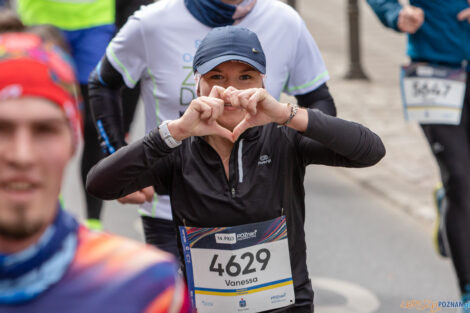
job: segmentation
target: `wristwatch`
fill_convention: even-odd
[[[173,120],[167,120],[162,122],[158,128],[161,137],[170,148],[175,148],[181,145],[182,141],[176,140],[171,134],[168,128],[168,123],[172,121]]]

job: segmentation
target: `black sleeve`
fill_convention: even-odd
[[[120,101],[119,97],[121,88],[125,86],[122,76],[111,64],[105,55],[90,75],[88,84],[89,96],[89,101],[94,120],[99,136],[100,145],[105,154],[108,155],[113,153],[126,144],[125,139]]]
[[[297,100],[299,106],[312,109],[317,109],[328,115],[335,116],[337,115],[335,104],[333,98],[330,93],[326,83],[324,83],[314,90],[308,93],[301,95],[295,96]]]
[[[333,166],[356,167],[365,167],[374,165],[382,159],[385,155],[385,148],[379,136],[360,124],[327,115],[315,109],[308,109],[308,127],[305,133],[297,135],[299,153],[305,165],[310,164],[321,164]]]
[[[163,194],[167,194],[171,183],[171,173],[177,158],[178,147],[174,149],[169,148],[161,138],[157,128],[155,128],[142,139],[120,149],[111,155],[97,163],[90,171],[87,176],[86,189],[90,194],[101,199],[108,200],[117,199],[146,187],[153,185],[158,193]]]

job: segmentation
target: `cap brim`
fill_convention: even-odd
[[[230,61],[240,61],[249,65],[253,67],[260,72],[260,73],[265,74],[266,70],[264,66],[257,62],[249,58],[243,57],[244,56],[232,55],[224,55],[211,60],[197,67],[196,66],[196,71],[202,75],[203,75],[210,71],[217,66],[225,62]]]

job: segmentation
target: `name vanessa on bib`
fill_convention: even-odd
[[[187,280],[193,305],[199,313],[224,312],[259,312],[292,305],[295,301],[287,237],[286,216],[281,217],[263,222],[227,227],[202,228],[179,226],[183,246]]]

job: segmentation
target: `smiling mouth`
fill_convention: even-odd
[[[25,191],[30,190],[34,188],[34,186],[32,183],[26,182],[13,182],[9,183],[3,184],[4,189],[12,191]]]
[[[1,184],[0,183],[0,187],[6,191],[21,192],[26,192],[31,191],[37,188],[38,187],[36,183],[24,181],[16,181],[14,182],[5,182]]]
[[[232,104],[230,103],[224,103],[224,106],[227,106],[225,107],[230,106],[231,108]]]

